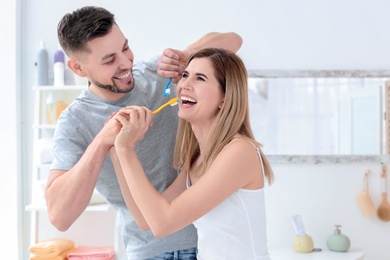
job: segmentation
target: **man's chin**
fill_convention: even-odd
[[[112,85],[108,85],[97,83],[95,83],[96,86],[100,88],[108,90],[114,93],[127,93],[131,91],[134,87],[134,85],[132,82],[127,84],[123,84],[122,83],[123,87],[121,87],[116,84]]]

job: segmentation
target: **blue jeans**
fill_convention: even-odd
[[[169,252],[165,252],[164,254],[147,259],[148,260],[196,260],[196,254],[197,250],[195,246],[194,248],[185,249],[176,251]]]

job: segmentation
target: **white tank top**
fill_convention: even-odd
[[[252,260],[270,260],[267,247],[266,224],[266,220],[264,200],[264,188],[255,190],[240,189],[234,193],[205,215],[200,218],[193,223],[197,229],[198,233],[198,254],[197,258],[200,260],[235,260],[239,259]],[[264,174],[264,169],[259,150],[253,143],[258,154],[263,172]],[[187,173],[187,187],[191,186],[189,175]]]

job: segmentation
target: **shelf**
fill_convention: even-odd
[[[52,139],[56,128],[56,122],[52,117],[48,121],[48,115],[55,115],[56,119],[60,111],[56,111],[59,107],[62,112],[64,105],[70,105],[82,92],[88,88],[87,84],[83,85],[49,86],[31,86],[34,92],[34,121],[32,125],[34,144],[33,163],[31,181],[31,193],[32,203],[26,206],[24,210],[29,212],[30,218],[30,244],[37,243],[40,239],[41,224],[46,225],[40,218],[47,213],[47,206],[45,198],[45,184],[48,176],[51,163],[44,163],[51,160],[53,144],[54,143]],[[91,214],[105,214],[113,212],[113,208],[102,199],[96,191],[91,196],[90,204],[82,211]],[[48,105],[57,104],[61,102],[60,106],[53,111],[48,109]],[[114,238],[115,248],[118,248],[118,233],[116,229]],[[52,102],[47,103],[50,96]],[[54,124],[48,124],[45,122],[55,122]]]
[[[102,204],[89,205],[85,210],[86,211],[109,211],[111,208],[108,204],[104,203]],[[27,206],[26,206],[25,210],[30,211],[46,211],[47,209],[46,205],[44,204],[31,204]]]
[[[57,124],[36,124],[38,125],[33,125],[33,129],[55,129],[56,125]]]
[[[32,165],[35,167],[40,168],[49,168],[51,165],[51,163],[37,163]]]
[[[80,85],[74,85],[56,86],[49,85],[47,86],[33,86],[33,90],[51,91],[55,91],[72,90],[80,90],[88,88],[88,86]]]

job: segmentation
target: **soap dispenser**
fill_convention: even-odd
[[[349,250],[350,246],[350,241],[348,237],[341,233],[340,229],[341,225],[335,225],[335,227],[334,234],[328,237],[327,242],[327,246],[329,250],[339,252],[346,252]]]

